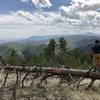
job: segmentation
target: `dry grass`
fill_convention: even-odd
[[[58,86],[59,80],[54,78],[50,78],[48,79],[49,83],[46,85],[47,84],[37,85],[39,82],[38,80],[34,80],[33,84],[30,87],[30,81],[26,81],[25,83],[26,87],[25,88],[17,87],[16,88],[16,100],[100,100],[100,81],[95,81],[95,82],[92,89],[91,89],[87,91],[85,89],[88,84],[79,88],[79,89],[78,91],[75,87],[75,84],[68,87],[67,87],[66,83],[65,85]],[[3,88],[1,87],[2,81],[4,78],[4,74],[2,73],[0,73],[0,100],[14,100],[13,98],[14,92],[13,88],[15,83],[15,78],[16,76],[14,74],[9,76],[9,79],[7,81],[6,88]],[[86,79],[85,80],[81,82],[81,84],[85,83],[89,83],[91,81]]]

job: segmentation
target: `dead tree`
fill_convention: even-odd
[[[16,71],[16,85],[19,85],[19,73],[20,72]]]
[[[23,78],[22,81],[22,88],[24,88],[24,82],[29,73],[28,71]]]
[[[66,77],[70,75],[71,78],[73,76],[85,78],[90,78],[92,81],[88,87],[91,87],[94,82],[94,81],[99,79],[100,81],[100,72],[95,72],[86,70],[74,69],[60,68],[55,67],[57,68],[41,68],[43,69],[35,68],[30,69],[32,68],[24,68],[24,69],[21,67],[17,67],[19,66],[15,67],[14,66],[12,67],[2,68],[5,69],[7,73],[6,72],[6,77],[5,78],[2,86],[5,86],[7,78],[9,73],[12,73],[17,72],[17,83],[18,81],[18,77],[19,77],[18,73],[26,73],[22,80],[22,87],[24,87],[24,82],[26,78],[29,74],[29,73],[32,74],[30,73],[34,74],[32,73],[37,74],[42,74],[39,76],[43,76],[41,77],[41,81],[45,80],[50,77],[53,76],[57,76],[64,75]]]
[[[7,72],[3,83],[2,86],[3,87],[5,87],[6,82],[9,74],[9,72]]]

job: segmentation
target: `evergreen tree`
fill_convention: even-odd
[[[47,48],[44,49],[44,54],[45,54],[47,58],[54,57],[55,55],[56,43],[54,39],[51,39],[47,47]]]
[[[67,48],[66,49],[67,45],[67,42],[63,37],[59,39],[59,46],[60,52],[64,54],[66,52]]]

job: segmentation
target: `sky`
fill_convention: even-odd
[[[22,38],[26,38],[35,35],[47,35],[72,34],[78,34],[90,32],[97,33],[99,34],[100,32],[100,0],[0,0],[0,39],[9,39]]]

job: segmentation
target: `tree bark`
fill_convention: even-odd
[[[24,72],[35,73],[50,73],[56,75],[64,75],[68,76],[70,72],[71,77],[72,76],[74,76],[86,78],[94,79],[97,80],[95,79],[100,79],[100,72],[94,72],[90,71],[90,73],[88,70],[74,69],[59,68],[41,68],[43,69],[34,68],[30,67],[32,68],[28,68],[22,69],[24,68],[20,67],[16,66],[18,67],[7,67],[3,69],[6,70],[7,70],[11,72],[15,72],[13,70],[20,72]]]

